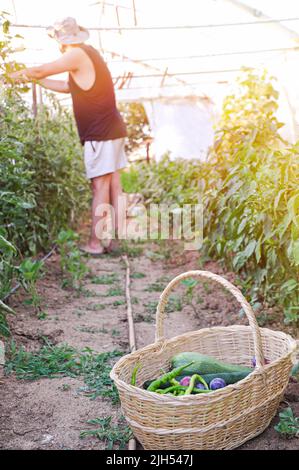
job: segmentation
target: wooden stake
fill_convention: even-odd
[[[134,324],[132,312],[132,308],[130,290],[130,267],[127,255],[124,255],[122,258],[125,263],[126,267],[126,293],[127,311],[127,315],[129,330],[129,341],[130,351],[132,352],[136,350],[136,342]],[[136,441],[133,437],[128,444],[128,450],[136,450]]]
[[[134,25],[137,26],[137,15],[136,11],[135,0],[132,0],[133,5],[134,21]]]
[[[32,103],[33,101],[32,108],[34,117],[37,117],[37,95],[36,84],[34,83],[32,83]]]
[[[130,267],[127,255],[125,255],[122,257],[125,263],[126,267],[126,294],[127,312],[127,316],[129,331],[129,341],[130,351],[132,352],[136,350],[136,342],[134,324],[132,312],[132,308],[130,292]]]

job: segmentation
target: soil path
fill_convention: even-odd
[[[22,345],[28,351],[37,351],[45,342],[45,338],[53,344],[59,345],[65,343],[79,350],[89,348],[98,353],[116,351],[128,352],[128,335],[125,299],[125,266],[121,258],[106,255],[99,259],[88,259],[90,273],[84,282],[84,288],[79,297],[75,291],[62,288],[58,254],[54,255],[47,262],[45,275],[38,285],[39,292],[43,299],[43,306],[47,316],[43,319],[38,319],[30,306],[24,305],[25,295],[21,291],[12,298],[11,304],[18,314],[10,320],[13,338],[18,347]],[[105,449],[108,441],[101,441],[94,437],[80,438],[80,431],[91,428],[86,420],[111,417],[111,425],[119,424],[120,405],[113,405],[110,399],[99,396],[93,400],[85,392],[83,377],[44,378],[32,381],[18,379],[12,374],[0,379],[1,394],[0,413],[0,449]],[[157,245],[151,244],[133,248],[129,253],[131,270],[131,294],[137,342],[139,348],[154,341],[155,322],[155,310],[159,296],[169,280],[179,273],[192,269],[203,269],[198,254],[183,252],[178,245]],[[187,331],[218,324],[226,325],[246,322],[239,314],[240,306],[222,288],[204,282],[197,288],[192,305],[182,304],[181,289],[172,294],[166,319],[166,329],[168,338]],[[269,428],[259,437],[243,445],[240,449],[298,449],[298,439],[284,440],[273,429],[277,417]],[[293,383],[289,385],[284,404],[289,403],[299,416],[299,383]],[[234,282],[234,275],[228,272],[224,273],[218,264],[210,262],[203,265],[205,269],[224,275],[228,279]],[[270,328],[279,327],[273,323]]]

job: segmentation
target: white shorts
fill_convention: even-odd
[[[126,139],[122,138],[117,139],[105,141],[86,141],[84,144],[84,159],[87,179],[91,179],[98,176],[102,176],[106,174],[112,173],[127,166],[127,160],[124,147]]]

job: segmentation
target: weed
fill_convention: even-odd
[[[16,248],[4,237],[5,231],[0,228],[0,255],[1,253],[0,262],[0,299],[5,297],[10,291],[12,286],[12,280],[14,276],[15,270],[13,263],[14,258],[17,252]],[[5,303],[0,300],[0,336],[8,337],[10,336],[10,332],[7,320],[7,314],[14,314],[13,310],[8,307]]]
[[[138,246],[138,245],[131,242],[130,243],[125,240],[123,240],[121,249],[123,253],[127,254],[127,256],[132,257],[132,258],[141,256],[143,253],[143,246]]]
[[[86,306],[86,310],[95,311],[103,310],[108,307],[107,306],[107,305],[99,303],[95,303],[97,304],[89,304]]]
[[[132,305],[140,304],[139,303],[139,299],[136,297],[132,297],[131,301]]]
[[[17,267],[19,280],[22,285],[26,291],[30,294],[31,298],[30,298],[28,303],[34,306],[35,311],[37,314],[41,313],[41,298],[37,291],[36,284],[37,280],[41,277],[41,271],[43,264],[41,261],[33,261],[30,259],[26,259]]]
[[[146,309],[146,312],[150,314],[155,314],[157,308],[158,302],[156,301],[150,301],[148,302],[143,304],[143,305]]]
[[[145,291],[150,292],[162,292],[164,290],[165,286],[165,285],[158,282],[154,282],[144,289]]]
[[[109,417],[99,418],[88,420],[87,423],[91,425],[97,426],[98,428],[81,431],[80,438],[91,437],[95,437],[101,441],[104,441],[106,445],[106,449],[110,450],[114,448],[115,445],[118,445],[117,449],[121,450],[125,449],[127,442],[133,437],[132,432],[128,426],[124,426],[123,423],[118,423],[117,427],[111,425],[111,421],[112,417],[110,415]]]
[[[14,342],[12,342],[9,354],[9,358],[5,367],[6,375],[15,372],[18,379],[35,380],[45,377],[50,378],[55,378],[63,376],[75,377],[82,376],[86,385],[80,389],[82,391],[93,399],[99,396],[110,398],[114,404],[118,403],[119,399],[117,390],[109,376],[111,369],[112,361],[124,353],[117,351],[107,352],[98,354],[87,348],[80,352],[68,345],[54,346],[45,340],[47,344],[36,352],[27,352],[21,347],[18,351]]]
[[[38,313],[37,318],[40,320],[45,320],[48,316],[46,312],[42,311]]]
[[[90,349],[86,348],[84,352],[81,356],[81,361],[82,373],[86,386],[83,391],[92,399],[101,396],[111,399],[113,405],[119,403],[119,398],[117,390],[109,375],[111,370],[111,361],[117,357],[121,356],[124,353],[117,351],[107,352],[98,354],[94,354]]]
[[[15,372],[18,379],[35,380],[43,377],[54,378],[61,376],[69,376],[74,377],[78,375],[80,371],[80,360],[76,350],[68,345],[56,346],[49,345],[49,343],[41,348],[38,352],[26,352],[22,346],[18,351],[15,344],[12,341],[9,357],[9,359],[6,364],[6,373]]]
[[[103,285],[110,285],[114,283],[119,281],[119,278],[116,273],[111,273],[113,274],[109,274],[100,276],[95,276],[91,278],[91,282],[94,284]]]
[[[117,300],[113,302],[112,305],[113,307],[117,307],[123,305],[127,304],[126,303],[126,301],[124,300]]]
[[[91,297],[100,296],[102,296],[96,292],[83,287],[82,287],[78,289],[78,293],[87,298]]]
[[[132,279],[140,279],[145,277],[147,276],[143,273],[139,272],[134,272],[136,273],[132,273],[131,276]]]
[[[59,388],[63,391],[69,391],[71,388],[72,387],[68,384],[64,384],[60,387]]]
[[[182,311],[183,306],[182,301],[179,297],[174,296],[170,296],[167,304],[165,310],[167,313],[171,313],[177,311]]]
[[[108,291],[105,295],[106,297],[121,296],[124,294],[123,290],[121,288],[117,287],[113,287],[108,290]]]
[[[111,333],[111,336],[114,337],[118,337],[120,336],[120,332],[119,330],[113,329]]]
[[[279,418],[280,418],[279,422],[274,428],[279,434],[286,438],[288,438],[299,437],[299,418],[294,416],[294,415],[293,411],[291,407],[286,408],[286,409],[279,413]]]
[[[63,276],[69,275],[69,278],[63,281],[65,285],[70,284],[73,288],[81,290],[82,285],[82,281],[85,276],[89,270],[85,263],[83,263],[82,259],[82,255],[79,249],[77,248],[76,243],[79,237],[76,233],[69,229],[67,230],[61,230],[56,240],[56,244],[58,245],[60,253],[60,264]]]
[[[165,254],[162,254],[156,251],[148,250],[145,251],[145,256],[150,259],[150,260],[154,262],[158,261],[162,261],[168,258],[168,257],[165,256]]]
[[[196,307],[194,303],[194,290],[197,285],[198,285],[198,281],[197,280],[192,278],[188,278],[181,281],[181,285],[182,284],[186,287],[186,291],[183,297],[184,301],[187,305],[190,305],[195,313],[196,314],[198,314]],[[205,283],[202,284],[205,286]]]
[[[137,314],[134,319],[135,323],[139,323],[144,322],[149,323],[153,323],[155,322],[155,318],[149,314],[147,315],[141,314]]]
[[[100,330],[100,329],[93,327],[78,327],[75,329],[81,332],[95,334],[101,331]]]

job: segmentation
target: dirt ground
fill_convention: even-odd
[[[128,335],[125,298],[125,265],[120,256],[114,257],[106,255],[101,258],[87,260],[91,272],[84,282],[84,294],[78,296],[72,289],[62,289],[59,256],[55,254],[47,262],[45,275],[38,284],[38,290],[43,299],[43,308],[47,315],[45,319],[38,319],[32,308],[23,303],[27,296],[20,290],[11,299],[11,305],[18,314],[10,319],[14,341],[29,351],[39,350],[45,337],[54,344],[66,343],[80,350],[87,347],[97,352],[106,352],[114,350],[128,352]],[[104,449],[106,444],[94,437],[80,438],[80,431],[88,428],[87,420],[112,416],[112,423],[116,423],[120,413],[119,405],[112,405],[109,399],[98,397],[93,400],[82,392],[83,382],[81,377],[45,378],[33,381],[19,380],[13,374],[0,378],[1,398],[0,409],[0,449]],[[154,341],[155,325],[155,307],[162,289],[176,275],[191,269],[205,269],[224,275],[228,280],[235,281],[234,273],[224,272],[216,262],[202,263],[198,254],[183,251],[175,244],[163,247],[151,244],[141,246],[142,253],[130,257],[131,277],[131,294],[138,349]],[[208,326],[245,323],[245,319],[240,317],[240,306],[222,288],[204,283],[196,288],[196,305],[182,305],[179,289],[172,297],[170,311],[166,317],[167,337]],[[299,439],[285,440],[272,428],[277,421],[277,416],[268,429],[261,435],[243,445],[240,449],[298,449]],[[290,405],[299,417],[299,383],[289,383],[281,408]],[[92,277],[115,273],[115,292],[111,292],[111,285],[93,284]],[[270,328],[279,329],[279,315],[274,315]]]

